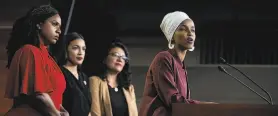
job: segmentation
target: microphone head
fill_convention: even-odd
[[[226,61],[223,57],[219,57],[220,62],[222,63],[226,63]]]
[[[218,66],[218,70],[225,73],[227,72],[224,67],[220,66]]]

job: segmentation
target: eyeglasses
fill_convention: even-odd
[[[116,57],[122,59],[126,62],[130,61],[129,60],[129,58],[123,55],[118,54],[120,53],[114,52],[109,54],[109,55],[113,56],[111,57]]]

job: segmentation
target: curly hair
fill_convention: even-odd
[[[8,59],[8,62],[6,67],[9,68],[13,57],[16,51],[26,44],[29,44],[39,47],[40,43],[39,38],[39,30],[37,26],[37,24],[44,23],[44,21],[53,16],[59,13],[58,12],[55,8],[54,8],[49,5],[40,5],[42,6],[35,7],[29,10],[26,15],[16,20],[13,26],[12,32],[10,33],[10,37],[8,43],[6,47]]]
[[[129,62],[126,62],[124,68],[123,66],[123,70],[117,75],[117,81],[120,87],[125,87],[123,88],[128,89],[131,84],[131,76],[132,72],[131,74],[130,66]],[[108,48],[106,53],[104,54],[106,54],[103,58],[103,60],[104,58],[105,60],[108,55],[110,50],[117,47],[121,48],[125,53],[126,56],[129,57],[129,53],[126,46],[119,40],[115,39],[117,40],[114,40]],[[107,65],[103,63],[102,64],[100,67],[100,72],[98,74],[99,77],[103,79],[106,79],[106,73],[108,69]]]

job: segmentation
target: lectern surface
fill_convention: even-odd
[[[173,104],[172,105],[172,116],[278,116],[278,105],[261,105],[241,104],[189,104],[179,103],[175,103]]]

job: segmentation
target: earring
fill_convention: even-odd
[[[36,25],[39,30],[41,29],[40,25],[38,24]]]
[[[190,49],[188,50],[192,52],[193,50],[194,52],[195,47],[194,46]]]
[[[168,46],[169,49],[173,49],[175,45],[171,43],[174,43],[171,41],[173,40],[169,41]]]
[[[68,60],[68,56],[66,52],[65,55],[65,59]]]
[[[174,48],[174,44],[169,43],[168,46],[169,49],[173,49]]]

